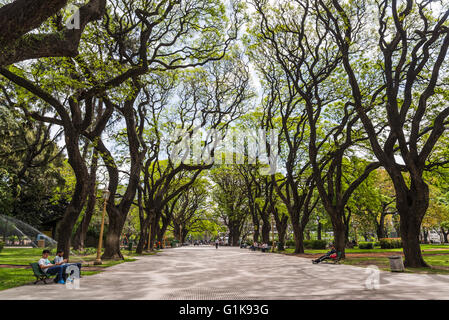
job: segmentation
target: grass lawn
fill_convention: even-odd
[[[17,265],[28,265],[33,262],[37,262],[41,257],[43,248],[4,248],[0,254],[0,264]],[[35,281],[35,278],[31,269],[2,267],[0,270],[0,290],[6,289],[26,284]],[[96,254],[92,254],[88,255],[71,255],[69,259],[70,262],[80,262],[84,266],[92,265],[92,263],[96,258]],[[105,268],[125,262],[131,262],[137,260],[133,257],[137,255],[135,254],[129,255],[127,251],[123,251],[124,260],[119,260],[103,261],[102,265],[95,266]],[[100,271],[94,271],[82,270],[82,275],[86,276],[102,272]],[[50,260],[54,258],[56,249],[53,249],[49,258]]]
[[[348,253],[382,253],[386,252],[397,253],[402,253],[402,248],[390,249],[381,249],[380,247],[376,247],[373,249],[358,249],[360,248],[346,249],[345,252]],[[421,249],[424,253],[428,252],[445,254],[449,254],[449,245],[436,245],[422,244]],[[330,249],[306,249],[304,253],[313,254],[326,253]],[[284,253],[293,253],[295,248],[288,248],[284,250]],[[435,251],[436,248],[439,251]],[[444,248],[446,250],[440,250]]]
[[[430,273],[449,274],[449,245],[437,245],[423,244],[421,247],[424,259],[432,268],[406,268],[406,272],[421,273]],[[360,266],[376,265],[382,270],[390,270],[390,266],[388,257],[380,255],[376,257],[375,254],[389,253],[393,254],[402,254],[402,249],[382,249],[378,246],[373,249],[361,249],[357,248],[344,250],[348,254],[367,254],[366,258],[359,255],[355,257],[348,257],[340,262],[344,264]],[[310,250],[306,249],[305,254],[325,254],[329,249],[317,250]],[[281,253],[293,254],[294,250],[293,248],[289,248]]]
[[[0,290],[4,290],[6,289],[23,285],[33,282],[36,280],[31,270],[32,269],[16,268],[0,268]],[[96,274],[102,271],[82,271],[82,275],[85,276]]]

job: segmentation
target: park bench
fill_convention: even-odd
[[[341,259],[341,252],[337,252],[337,256],[334,258],[330,258],[330,261],[331,261],[335,264],[338,264]],[[326,260],[326,263],[330,263],[328,262],[329,260]]]
[[[46,281],[48,278],[49,280],[52,275],[46,273],[41,270],[38,263],[30,263],[30,265],[33,271],[35,278],[36,276],[36,281],[33,283],[36,284],[40,281],[43,281],[46,285],[47,283]]]

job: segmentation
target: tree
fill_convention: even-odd
[[[62,150],[56,145],[62,131],[51,132],[53,127],[23,117],[17,110],[2,108],[0,112],[0,130],[1,134],[0,143],[1,147],[0,160],[0,173],[2,184],[1,206],[3,214],[14,216],[19,219],[34,226],[39,227],[50,219],[57,219],[59,215],[58,205],[63,205],[65,201],[54,201],[55,189],[63,185],[64,181],[61,171],[58,167],[63,166],[63,159]],[[7,105],[13,101],[7,99],[11,97],[5,93],[3,104]]]
[[[237,246],[248,218],[248,205],[245,182],[239,174],[234,165],[223,165],[210,170],[210,177],[215,185],[212,197],[216,205],[216,213],[227,227],[229,231],[229,243],[233,246]]]
[[[432,2],[408,0],[401,5],[397,0],[372,2],[366,1],[359,1],[348,4],[343,4],[336,0],[319,2],[321,10],[320,18],[333,39],[332,43],[338,47],[344,68],[352,93],[352,102],[367,134],[374,154],[392,179],[396,195],[396,207],[400,216],[400,228],[406,267],[426,267],[419,245],[419,236],[421,224],[429,204],[429,188],[423,176],[424,171],[441,164],[440,160],[432,157],[432,152],[445,132],[449,113],[449,109],[443,102],[447,94],[447,84],[445,80],[447,66],[443,63],[449,46],[449,31],[446,25],[449,14],[449,10],[443,6],[440,13],[434,13],[430,6]],[[364,81],[361,76],[360,59],[363,55],[364,50],[369,50],[375,58],[366,65],[372,69],[371,75],[376,81]],[[378,33],[372,32],[366,21],[371,17],[367,13],[370,8],[375,8],[378,18]],[[385,127],[384,135],[379,136],[375,128],[383,119],[372,115],[376,112],[385,113],[386,119],[381,125]],[[382,99],[375,98],[379,93]]]
[[[193,232],[201,230],[202,225],[199,222],[205,218],[203,215],[207,205],[206,201],[208,196],[207,191],[209,184],[206,179],[197,179],[194,184],[193,184],[175,199],[172,204],[173,208],[169,213],[172,221],[174,235],[181,243],[185,243],[185,239],[189,232]]]
[[[320,12],[315,3],[310,1],[296,1],[291,4],[279,4],[273,9],[264,1],[253,1],[258,19],[254,33],[265,50],[264,54],[270,62],[261,66],[266,80],[271,87],[270,100],[279,99],[280,111],[282,119],[282,132],[289,150],[286,167],[287,173],[286,179],[287,191],[293,193],[293,203],[285,201],[296,233],[301,237],[311,211],[309,205],[314,185],[316,187],[324,207],[330,216],[333,225],[336,249],[344,256],[345,240],[348,219],[345,215],[345,207],[355,189],[370,173],[379,166],[378,162],[368,163],[365,169],[344,188],[343,184],[344,158],[351,152],[355,152],[357,144],[361,145],[368,138],[361,134],[362,129],[358,123],[358,116],[350,103],[347,91],[341,89],[342,80],[338,72],[340,57],[330,40],[329,33],[320,22]],[[305,210],[302,223],[292,216],[298,214],[303,207]],[[299,149],[308,152],[308,158],[300,157]],[[301,174],[303,181],[301,185],[306,192],[298,193]],[[298,239],[298,250],[302,252],[302,239]]]
[[[126,63],[132,66],[123,78],[133,78],[131,93],[131,97],[121,109],[118,105],[110,100],[105,100],[109,105],[121,111],[126,122],[129,153],[131,157],[131,168],[129,172],[129,181],[126,191],[119,204],[115,205],[113,201],[108,202],[108,213],[110,224],[106,238],[104,258],[121,258],[119,240],[124,221],[135,196],[142,166],[148,168],[152,162],[155,156],[154,150],[150,150],[151,155],[147,159],[147,164],[143,164],[148,149],[143,138],[144,128],[146,117],[145,104],[151,101],[151,94],[144,88],[152,82],[152,77],[157,77],[157,72],[202,66],[209,62],[218,61],[224,57],[236,35],[236,30],[240,25],[239,9],[234,5],[231,19],[227,19],[224,7],[219,1],[211,0],[192,0],[184,3],[163,1],[157,4],[150,1],[144,1],[134,7],[127,6],[118,2],[117,6],[124,8],[126,14],[119,18],[115,12],[114,19],[107,19],[106,29],[109,36],[113,38],[118,45],[116,49],[121,63]],[[110,177],[114,177],[114,182],[109,186],[109,190],[116,190],[118,174],[118,168],[113,161],[111,165],[107,166]],[[106,164],[113,159],[111,152],[107,152],[103,143],[101,154],[105,154],[107,158]],[[134,104],[142,89],[143,102]],[[170,179],[184,167],[183,163],[180,168],[169,174]],[[129,28],[121,22],[124,17],[132,27]],[[201,18],[205,22],[199,26],[194,22]],[[153,219],[152,223],[154,228],[159,219]],[[160,213],[164,206],[156,207]],[[245,80],[241,77],[236,77],[236,81]],[[164,186],[168,186],[169,181],[164,180]],[[153,232],[152,239],[157,235]],[[138,59],[139,63],[134,62]]]
[[[83,32],[87,24],[93,21],[101,19],[105,10],[106,0],[92,0],[79,8],[73,19],[78,19],[73,26],[68,26],[63,24],[61,9],[67,4],[67,0],[16,0],[11,3],[3,5],[0,9],[0,30],[2,30],[0,37],[0,66],[4,66],[25,60],[34,59],[45,57],[74,57],[78,55],[78,46]],[[46,20],[53,16],[53,23],[57,26],[57,30],[48,33],[45,27],[40,28],[40,26],[45,24]]]

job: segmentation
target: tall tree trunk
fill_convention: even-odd
[[[385,236],[384,229],[385,231],[384,224],[385,216],[383,212],[382,212],[380,216],[379,222],[377,224],[377,218],[376,221],[376,230],[377,236],[379,240],[386,237]]]
[[[189,232],[186,228],[183,228],[181,234],[182,241],[183,243],[187,240],[185,240],[187,235],[188,235],[188,231]]]
[[[147,224],[145,220],[141,225],[140,230],[140,235],[138,243],[136,249],[136,253],[141,254],[145,248],[146,243],[147,245],[148,235],[148,222]]]
[[[449,231],[447,232],[446,233],[443,227],[440,227],[441,232],[443,235],[443,241],[444,243],[448,243],[449,242],[448,239]]]
[[[287,229],[288,225],[288,216],[284,215],[281,216],[283,217],[279,217],[279,215],[278,210],[274,210],[273,214],[275,219],[276,227],[278,233],[278,237],[279,245],[280,249],[283,250],[285,246],[285,242]]]
[[[120,238],[126,218],[115,205],[108,202],[107,208],[109,220],[108,230],[106,236],[104,248],[104,253],[101,259],[110,260],[124,259],[122,254],[120,250]]]
[[[352,220],[350,220],[352,212],[350,208],[348,206],[347,208],[348,213],[345,217],[344,215],[345,233],[345,247],[349,243],[349,239],[350,221]]]
[[[151,225],[150,234],[150,239],[149,250],[154,250],[154,244],[156,240],[158,231],[160,218],[161,216],[161,212],[158,210],[152,210],[153,214],[154,215],[150,225]]]
[[[253,241],[258,243],[259,241],[260,235],[259,228],[260,228],[259,224],[255,225],[254,224],[254,228]]]
[[[105,250],[103,256],[104,259],[111,259],[124,258],[120,251],[120,236],[128,214],[134,200],[140,180],[141,168],[142,160],[146,152],[145,147],[140,151],[140,143],[136,122],[134,106],[134,102],[140,89],[138,89],[131,99],[126,100],[122,109],[123,114],[126,124],[127,139],[131,161],[129,173],[129,178],[126,189],[121,199],[119,204],[115,205],[115,198],[117,189],[119,182],[119,175],[117,166],[114,162],[111,154],[104,144],[101,139],[98,139],[97,146],[101,155],[104,159],[109,173],[109,184],[108,188],[111,194],[111,198],[108,202],[107,211],[109,219],[109,226],[105,243]]]
[[[239,223],[235,222],[231,222],[228,226],[229,230],[229,237],[228,241],[231,246],[238,246],[238,244],[240,236],[240,227]]]
[[[427,186],[422,179],[414,178],[412,176],[410,187],[410,189],[402,188],[395,186],[396,194],[396,205],[400,218],[400,231],[405,259],[404,263],[406,267],[429,267],[422,257],[419,238],[422,220],[427,210],[429,202],[429,191]]]
[[[77,229],[74,239],[73,246],[75,250],[84,250],[84,243],[89,225],[94,212],[95,212],[96,198],[96,175],[98,159],[98,152],[94,149],[90,168],[90,172],[88,190],[88,200],[85,212],[82,220],[80,224]]]
[[[429,231],[425,229],[427,228],[422,228],[423,230],[423,239],[424,243],[426,243],[427,245],[428,241],[428,237]]]
[[[148,237],[147,228],[143,229],[143,231],[141,227],[140,234],[140,235],[138,243],[136,247],[136,253],[138,254],[142,254],[144,247],[146,243],[146,241]]]
[[[163,243],[163,239],[170,221],[171,220],[169,216],[162,216],[162,226],[159,228],[157,236],[157,240],[162,243]]]
[[[269,219],[265,218],[264,220],[263,218],[262,231],[262,242],[268,244],[270,241],[270,232],[271,228]]]
[[[148,236],[146,231],[148,227],[147,221],[145,218],[145,211],[143,207],[143,201],[142,194],[143,196],[143,191],[139,186],[138,189],[138,193],[137,191],[138,199],[138,207],[139,217],[140,231],[140,235],[138,243],[136,247],[136,253],[141,254],[142,254],[144,248],[145,242]]]
[[[180,224],[176,223],[178,222],[173,221],[173,231],[175,239],[179,240],[182,243],[181,231]]]
[[[81,155],[79,147],[79,133],[69,128],[65,128],[65,140],[68,157],[68,161],[74,172],[76,179],[75,189],[70,202],[65,211],[62,219],[57,226],[57,250],[61,250],[64,251],[64,258],[68,259],[70,254],[72,232],[77,220],[82,210],[87,197],[87,193],[88,189],[87,185],[88,177],[88,171],[84,160]]]
[[[307,230],[306,233],[306,238],[307,240],[311,240],[311,237],[310,230]]]
[[[300,225],[299,221],[296,220],[298,219],[292,219],[292,224],[295,242],[295,253],[300,253],[298,254],[304,253],[304,235],[303,230]]]
[[[317,230],[317,239],[320,240],[322,239],[322,226],[321,222],[318,221]]]
[[[341,257],[343,258],[345,257],[346,237],[346,226],[344,222],[343,215],[343,213],[339,213],[337,212],[332,220],[333,229],[334,235],[334,245],[337,251],[337,252],[341,252]]]
[[[419,242],[420,226],[421,222],[415,221],[409,221],[412,219],[401,219],[400,222],[401,227],[400,227],[403,246],[403,250],[405,258],[404,263],[406,267],[428,267],[427,263],[424,260],[421,253],[420,243]]]

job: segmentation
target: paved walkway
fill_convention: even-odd
[[[186,247],[166,250],[156,255],[140,257],[138,261],[116,265],[99,274],[82,277],[79,290],[67,289],[63,284],[29,285],[0,291],[0,299],[449,299],[449,276],[380,272],[379,289],[369,290],[366,286],[366,280],[370,274],[368,269],[344,265],[323,264],[313,265],[309,259],[277,254],[254,252],[245,249],[221,247],[217,250],[213,247]]]

